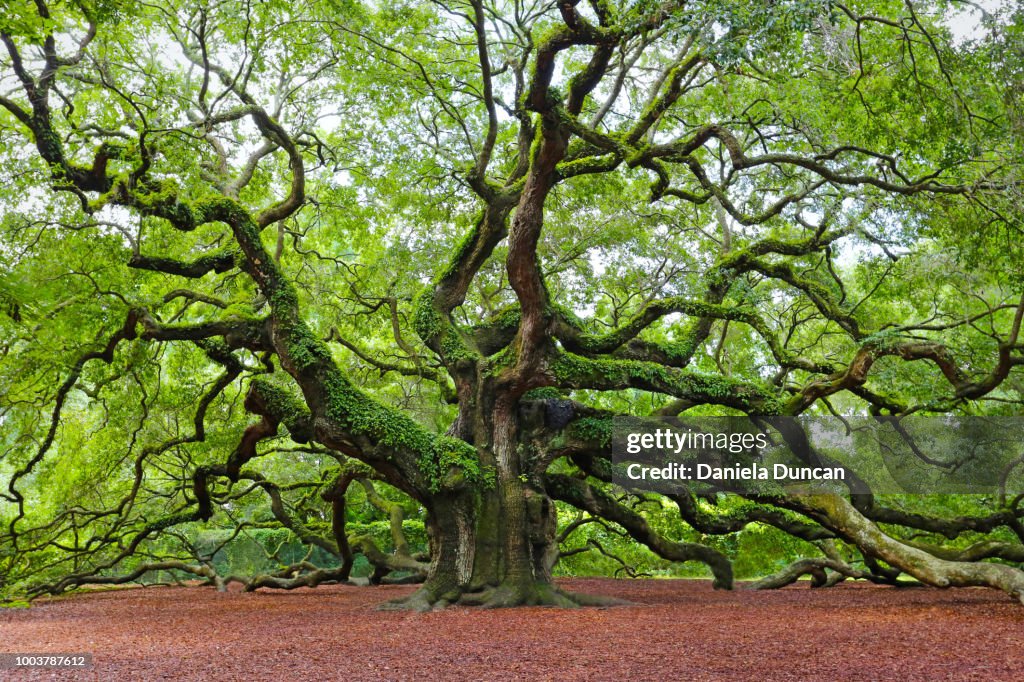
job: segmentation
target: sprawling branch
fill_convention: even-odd
[[[728,559],[716,550],[702,545],[668,540],[651,529],[645,518],[635,511],[616,502],[609,494],[581,480],[558,474],[549,474],[545,480],[549,493],[553,496],[591,514],[619,524],[635,539],[644,544],[661,557],[674,561],[699,561],[709,565],[715,577],[715,588],[732,589],[732,566]]]

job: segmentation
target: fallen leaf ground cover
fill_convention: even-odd
[[[0,652],[92,653],[95,667],[87,671],[0,671],[2,679],[145,680],[742,680],[1024,680],[1024,609],[994,590],[901,589],[854,584],[813,591],[805,582],[778,591],[714,591],[706,581],[576,579],[561,582],[569,590],[608,594],[630,600],[634,605],[604,609],[563,610],[540,608],[488,611],[460,608],[425,614],[376,611],[380,602],[409,593],[411,587],[324,586],[311,590],[219,593],[206,587],[163,587],[99,592],[36,602],[33,608],[0,612]]]

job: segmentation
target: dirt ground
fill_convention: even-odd
[[[588,579],[562,582],[567,589],[613,595],[635,602],[635,606],[571,610],[539,608],[487,611],[459,608],[428,614],[381,612],[373,607],[414,588],[330,586],[291,592],[218,593],[209,588],[156,588],[107,591],[36,603],[32,609],[0,611],[0,652],[93,654],[92,671],[0,671],[1,679],[148,680],[169,679],[200,680],[559,680],[1024,680],[1024,608],[994,590],[896,589],[853,584],[813,591],[804,583],[774,592],[715,592],[706,581],[658,580],[628,581]]]

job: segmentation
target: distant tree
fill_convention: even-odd
[[[354,553],[363,553],[379,570],[418,573],[424,585],[397,606],[423,609],[456,602],[492,606],[591,603],[551,583],[561,539],[591,518],[619,529],[667,560],[706,562],[719,588],[733,586],[730,560],[708,545],[678,541],[643,509],[643,499],[610,485],[610,423],[615,414],[1021,414],[1022,285],[1020,193],[1022,54],[1020,14],[985,15],[976,38],[954,40],[944,16],[968,3],[863,1],[517,2],[179,1],[11,0],[0,20],[0,152],[3,164],[0,394],[4,524],[0,556],[10,580],[35,595],[175,569],[216,581],[285,588],[348,579]],[[766,586],[807,573],[895,582],[902,573],[934,586],[985,585],[1024,599],[1020,497],[890,502],[860,490],[857,495],[754,496],[725,510],[721,496],[673,495],[681,522],[709,536],[765,523],[824,548]],[[233,529],[282,525],[339,560],[335,568],[299,561],[266,576],[219,576],[188,530],[203,520]],[[355,481],[394,528],[392,551],[346,531],[345,496]],[[404,539],[402,520],[422,513],[429,535],[429,556],[418,556]],[[556,511],[581,510],[567,528]]]

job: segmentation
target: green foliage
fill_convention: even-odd
[[[194,542],[200,553],[208,555],[212,552],[211,563],[219,575],[253,576],[276,571],[281,568],[304,560],[309,552],[308,562],[318,567],[334,567],[338,560],[320,548],[313,548],[311,552],[290,530],[282,528],[255,528],[246,531],[234,538],[229,530],[213,530],[198,533]],[[158,580],[161,576],[153,576],[152,580]]]
[[[495,489],[491,434],[476,434],[475,445],[444,435],[458,415],[478,428],[498,378],[529,355],[517,343],[477,352],[514,336],[525,308],[511,285],[507,258],[524,208],[520,193],[551,183],[535,254],[546,293],[543,356],[518,380],[535,387],[522,400],[570,400],[614,414],[651,414],[671,404],[692,414],[776,414],[791,409],[861,415],[874,408],[1019,415],[1024,387],[1017,365],[992,392],[968,402],[930,360],[879,357],[863,384],[805,406],[802,397],[840,380],[861,348],[895,352],[906,342],[940,342],[972,381],[989,376],[1012,328],[1024,281],[1019,184],[1024,136],[1024,16],[1012,5],[985,17],[971,40],[953,40],[946,2],[865,0],[850,8],[809,0],[705,0],[667,5],[657,0],[581,3],[574,9],[613,49],[609,68],[571,114],[565,96],[586,84],[595,45],[573,45],[558,3],[509,19],[500,5],[486,11],[490,83],[485,84],[472,26],[432,2],[359,3],[348,0],[191,3],[183,0],[50,2],[50,17],[28,0],[10,0],[0,15],[0,27],[39,82],[47,35],[58,52],[45,127],[7,50],[0,57],[0,168],[0,549],[0,590],[52,580],[78,564],[129,569],[142,559],[118,555],[136,537],[153,557],[194,559],[228,538],[241,519],[258,524],[216,552],[218,571],[256,573],[303,558],[306,546],[271,513],[268,493],[250,480],[206,482],[216,513],[204,524],[195,523],[196,473],[222,467],[254,418],[244,410],[246,390],[255,390],[289,429],[261,442],[247,468],[273,483],[296,527],[329,538],[330,501],[321,498],[353,452],[423,496]],[[740,576],[760,575],[817,550],[766,525],[706,538],[682,522],[676,509],[644,503],[639,512],[665,537],[714,546],[733,559]],[[646,574],[691,576],[703,569],[670,565],[603,525],[587,524],[570,537],[569,549],[594,540]],[[1004,499],[887,499],[888,503],[934,515],[986,514],[1003,508]],[[543,47],[557,48],[544,117],[521,106]],[[586,416],[538,447],[578,439],[607,455],[611,420]],[[351,487],[349,529],[388,545],[388,526]],[[297,157],[303,165],[304,201],[294,214],[260,228],[255,219],[292,192]],[[614,574],[621,565],[592,548],[559,564],[565,574]],[[529,166],[555,138],[567,140],[566,153],[545,182],[527,183]],[[446,302],[435,287],[454,283],[475,243],[486,256],[467,289]],[[388,487],[387,499],[402,503],[414,546],[426,549],[421,504]],[[142,309],[169,339],[111,339]],[[728,498],[707,513],[729,515],[742,502]],[[272,346],[246,335],[262,321]],[[333,451],[316,442],[317,431],[335,436]],[[573,338],[554,338],[556,325],[570,326]],[[316,566],[333,562],[317,549]]]
[[[570,435],[586,442],[594,442],[603,447],[608,447],[611,445],[613,424],[611,418],[593,417],[586,417],[572,422],[570,429]]]
[[[494,468],[481,465],[476,449],[464,441],[446,436],[435,438],[434,446],[428,451],[421,454],[419,461],[421,470],[427,478],[432,491],[437,492],[444,488],[457,488],[463,480],[476,487],[493,488],[495,481]]]

